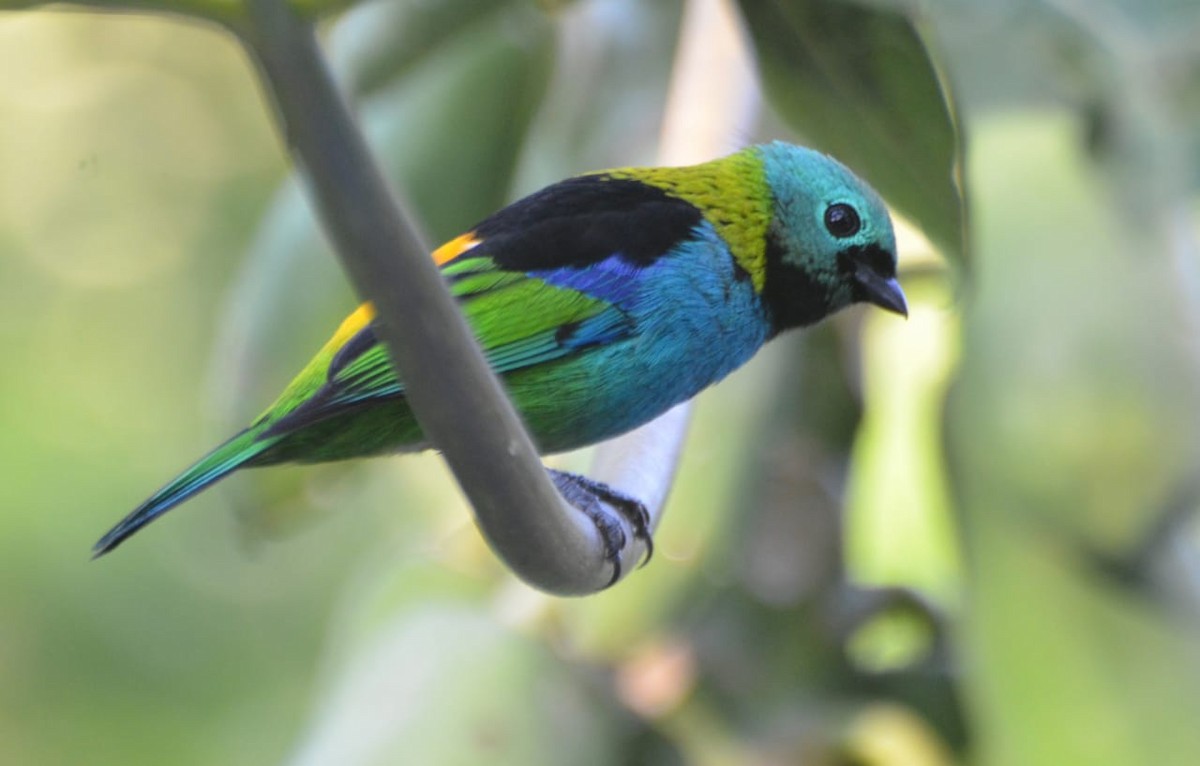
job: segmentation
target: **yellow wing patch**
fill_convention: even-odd
[[[327,344],[327,348],[338,349],[372,321],[375,315],[373,305],[369,302],[364,302],[351,314],[343,321]]]
[[[322,351],[336,351],[372,321],[376,315],[373,306],[370,302],[365,302],[344,320],[327,343]],[[442,245],[431,254],[437,266],[441,266],[481,243],[480,239],[476,238],[472,232],[468,232]]]
[[[261,417],[279,417],[297,407],[324,383],[333,359],[342,347],[372,322],[376,315],[373,305],[369,302],[363,302],[343,321],[332,336]],[[469,232],[446,243],[432,253],[433,259],[439,267],[478,245],[482,241]]]
[[[482,240],[476,238],[473,232],[468,232],[447,242],[435,250],[432,255],[433,259],[438,266],[444,265],[458,256],[480,244]]]
[[[278,398],[260,418],[278,417],[296,408],[324,383],[331,362],[338,350],[358,332],[369,324],[375,316],[374,307],[367,302],[362,304],[342,322],[334,334],[298,375],[291,381]]]

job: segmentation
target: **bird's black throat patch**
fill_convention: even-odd
[[[832,300],[830,287],[822,284],[815,275],[806,270],[785,262],[785,249],[778,234],[773,227],[768,232],[766,244],[766,272],[763,291],[763,299],[772,323],[771,333],[772,337],[788,329],[810,325],[822,319],[830,313]]]

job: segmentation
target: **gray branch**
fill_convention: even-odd
[[[251,27],[242,33],[250,56],[255,59],[293,153],[306,172],[322,221],[356,290],[376,306],[380,335],[406,388],[406,396],[431,443],[441,450],[473,507],[479,527],[496,552],[519,577],[541,590],[567,595],[591,593],[606,587],[612,575],[598,531],[585,516],[565,502],[548,478],[530,438],[487,363],[410,219],[381,175],[342,96],[338,93],[309,23],[298,18],[281,0],[250,0]],[[626,574],[644,551],[627,528],[627,548],[621,553]],[[656,520],[661,503],[647,506]]]

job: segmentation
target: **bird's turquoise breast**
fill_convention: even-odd
[[[600,296],[621,306],[636,328],[630,337],[614,343],[599,345],[556,363],[507,374],[506,385],[543,451],[555,452],[573,449],[621,434],[650,420],[721,379],[748,360],[767,339],[768,324],[760,299],[747,273],[735,261],[711,224],[701,223],[692,237],[649,265],[634,268],[615,255],[603,282],[608,295]],[[580,273],[564,270],[539,274],[545,280],[565,286],[576,284]]]

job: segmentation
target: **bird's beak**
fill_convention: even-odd
[[[908,317],[908,309],[905,296],[896,278],[888,278],[882,276],[866,264],[859,263],[855,271],[855,277],[863,291],[866,301],[881,308]]]

